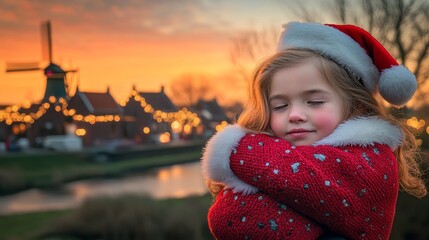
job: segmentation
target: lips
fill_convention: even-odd
[[[295,137],[303,137],[310,133],[315,132],[311,130],[301,129],[293,129],[289,131],[285,134],[287,135]]]

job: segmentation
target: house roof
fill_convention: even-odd
[[[208,120],[213,121],[229,121],[229,119],[226,115],[224,109],[221,108],[217,102],[216,99],[214,99],[210,101],[205,101],[200,99],[197,104],[196,108],[200,113],[202,115]]]
[[[122,111],[122,109],[110,93],[110,92],[101,93],[87,92],[80,92],[80,91],[75,94],[82,100],[82,101],[85,107],[88,111],[90,113],[95,114],[93,115],[112,114],[120,114]],[[75,108],[77,108],[76,105]]]
[[[139,95],[145,99],[147,103],[151,105],[153,109],[168,112],[174,112],[178,110],[177,108],[170,99],[165,93],[163,89],[159,92],[139,92]]]

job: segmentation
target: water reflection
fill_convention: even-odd
[[[207,192],[202,176],[199,162],[177,165],[169,167],[159,168],[141,175],[135,175],[117,179],[89,180],[76,181],[65,185],[64,188],[65,191],[56,193],[48,192],[37,189],[33,189],[9,196],[4,197],[0,197],[0,214],[7,214],[27,212],[72,208],[78,206],[81,202],[87,198],[98,196],[112,196],[129,193],[147,195],[158,199],[167,198],[179,198],[194,195],[201,195]]]

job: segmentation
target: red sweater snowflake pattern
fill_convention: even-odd
[[[317,239],[322,235],[323,231],[319,224],[306,218],[285,204],[279,203],[272,198],[262,193],[257,193],[246,195],[239,193],[235,193],[231,190],[224,190],[217,196],[215,204],[210,208],[208,216],[209,226],[215,239],[226,239],[230,240],[241,239],[285,239],[306,240]]]
[[[322,233],[325,227],[348,239],[388,239],[392,226],[399,187],[397,164],[392,150],[400,144],[402,137],[401,131],[395,126],[376,117],[349,120],[339,126],[330,136],[314,144],[320,146],[293,146],[286,141],[263,134],[250,135],[238,126],[231,126],[216,135],[209,141],[203,154],[202,167],[204,176],[218,182],[222,182],[239,193],[228,190],[221,192],[209,212],[209,226],[214,236],[219,239],[317,239]]]

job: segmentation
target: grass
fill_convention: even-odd
[[[133,157],[125,160],[117,160],[108,162],[100,163],[89,161],[86,155],[77,153],[38,155],[33,156],[13,157],[3,157],[0,161],[0,194],[9,194],[21,190],[34,187],[49,188],[56,187],[66,182],[85,178],[106,177],[115,177],[120,176],[126,173],[144,171],[151,168],[199,160],[201,156],[201,148],[194,149],[181,152],[174,152],[170,154],[167,149],[160,150],[162,153],[158,155],[148,156]]]
[[[126,195],[118,197],[102,197],[87,200],[77,209],[73,210],[23,214],[11,216],[0,217],[0,235],[4,240],[47,239],[103,239],[107,240],[148,239],[212,239],[207,226],[207,213],[212,198],[208,195],[176,199],[155,200],[145,197],[133,195]]]
[[[1,239],[8,240],[12,240],[31,239],[40,229],[52,224],[54,222],[62,217],[69,215],[73,211],[69,210],[65,210],[61,211],[40,212],[23,214],[7,216],[0,216],[0,233]]]

